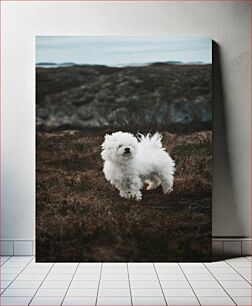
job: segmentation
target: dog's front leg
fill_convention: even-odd
[[[113,185],[118,189],[119,193],[122,198],[130,199],[131,197],[131,193],[128,187],[125,183],[124,181],[116,180],[114,180]]]
[[[131,196],[137,200],[138,201],[140,201],[142,198],[142,194],[141,189],[143,186],[143,184],[140,178],[134,178],[130,186],[130,190]]]

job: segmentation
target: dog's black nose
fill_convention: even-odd
[[[130,153],[130,148],[126,148],[124,149],[125,153]]]

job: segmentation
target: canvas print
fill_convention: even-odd
[[[36,36],[36,262],[183,262],[211,261],[212,211],[212,40],[208,37],[140,37]]]

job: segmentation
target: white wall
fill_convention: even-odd
[[[250,230],[250,94],[250,3],[227,1],[213,2],[153,2],[71,2],[52,2],[14,1],[2,3],[2,147],[2,238],[15,239],[34,239],[35,217],[35,53],[35,35],[202,35],[211,36],[219,45],[222,82],[217,74],[216,79],[217,92],[214,111],[215,115],[215,174],[213,200],[213,236],[250,236]]]

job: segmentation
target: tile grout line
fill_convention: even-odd
[[[186,274],[180,264],[178,262],[178,265],[180,268],[186,279],[189,284],[190,287],[199,303],[199,305],[202,305],[197,295],[194,290],[194,289],[191,284],[189,280],[186,275]]]
[[[203,264],[210,273],[218,283],[221,287],[227,294],[231,299],[234,303],[236,306],[237,304],[233,298],[222,285],[219,281],[207,266],[203,263]]]
[[[252,261],[245,256],[242,257],[245,258],[247,261],[248,259],[248,262],[252,263],[250,262]]]
[[[161,281],[160,281],[158,273],[155,266],[155,263],[153,263],[153,267],[155,271],[159,284],[160,287],[165,301],[166,305],[168,305],[168,303],[165,296],[163,288],[161,284]]]
[[[2,263],[1,262],[0,269],[0,287],[2,282],[1,277],[2,271],[1,270],[5,263],[9,261],[13,256],[8,256],[8,259]],[[0,306],[1,304],[1,297],[5,290],[9,287],[11,283],[0,293]]]
[[[95,305],[97,305],[98,300],[98,296],[99,292],[101,279],[103,267],[103,261],[101,267],[100,271],[100,275],[98,283],[97,293],[96,296]]]
[[[130,291],[131,305],[133,305],[133,300],[131,288],[130,278],[129,271],[128,263],[126,263],[128,276],[129,289]]]
[[[230,264],[229,265],[228,261],[224,261],[234,270],[234,272],[238,274],[251,286],[252,286],[252,284],[250,284],[250,282],[244,277],[243,276],[243,275]],[[250,272],[251,274],[251,270],[250,268]]]
[[[60,305],[63,305],[63,303],[66,297],[68,291],[75,275],[80,264],[81,263],[78,263],[76,268],[73,274],[68,286],[62,301]]]
[[[2,263],[1,263],[0,267],[4,267],[2,266],[7,262],[13,257],[15,256],[6,256],[9,258],[7,260]],[[4,257],[3,255],[2,257]]]
[[[55,264],[56,263],[53,263],[49,270],[46,274],[44,278],[42,279],[41,283],[35,292],[32,298],[28,304],[29,306],[31,303],[38,291],[40,289],[46,278],[52,269]]]
[[[32,257],[31,259],[20,271],[16,276],[4,290],[0,295],[2,297],[3,294],[9,287],[16,279],[25,269],[31,262],[33,259]],[[13,255],[12,257],[14,257]]]

